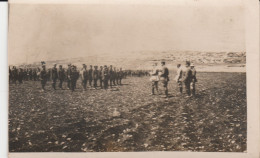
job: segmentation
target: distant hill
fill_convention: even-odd
[[[150,69],[153,62],[159,63],[161,60],[165,60],[170,67],[175,67],[177,63],[184,63],[188,60],[197,65],[246,65],[246,52],[207,52],[185,51],[166,51],[162,52],[154,51],[143,51],[141,52],[137,52],[123,53],[117,54],[112,56],[108,53],[97,56],[92,55],[78,58],[74,58],[62,60],[45,61],[47,66],[50,67],[55,63],[57,64],[61,64],[65,66],[69,63],[80,66],[84,63],[88,65],[113,65],[117,67],[122,67],[125,69]],[[39,62],[35,62],[30,65],[39,66],[40,64],[40,60]]]

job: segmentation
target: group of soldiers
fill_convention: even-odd
[[[50,72],[50,76],[52,83],[52,87],[55,91],[56,89],[56,84],[58,80],[59,82],[58,88],[63,89],[63,82],[67,80],[67,88],[71,90],[71,91],[75,91],[78,79],[79,80],[80,79],[82,83],[83,90],[86,91],[87,89],[87,83],[92,89],[97,89],[98,85],[98,81],[101,88],[102,89],[108,89],[108,87],[113,88],[113,86],[122,85],[122,80],[124,77],[124,73],[122,69],[123,68],[117,69],[117,68],[110,65],[110,67],[106,66],[99,66],[101,67],[95,66],[90,65],[89,69],[85,63],[79,71],[75,65],[73,65],[69,64],[67,69],[65,70],[60,64],[58,69],[56,64],[54,64],[53,68],[51,68]],[[45,91],[45,86],[48,80],[48,71],[46,70],[46,66],[44,63],[41,70],[39,74],[40,82],[41,80],[42,91]]]
[[[39,74],[40,70],[39,68],[25,68],[27,69],[20,68],[16,68],[16,66],[13,66],[11,69],[9,66],[9,81],[15,83],[18,81],[20,83],[21,83],[25,80],[26,81],[30,80],[34,81],[38,81],[39,79],[38,72]]]
[[[195,85],[197,81],[196,74],[196,70],[194,64],[192,64],[188,61],[186,61],[185,67],[182,67],[181,64],[177,64],[177,73],[175,79],[176,83],[177,82],[179,90],[179,93],[182,94],[183,92],[183,85],[184,85],[186,93],[186,97],[196,96],[195,95]],[[161,63],[161,67],[158,67],[156,62],[153,66],[153,69],[150,74],[151,74],[151,76],[150,80],[152,83],[152,91],[151,95],[155,95],[155,89],[159,95],[158,84],[160,82],[162,82],[164,88],[165,94],[165,96],[163,97],[167,98],[168,96],[168,89],[169,75],[169,71],[167,67],[165,65],[165,61],[162,61]]]

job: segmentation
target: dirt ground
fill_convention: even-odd
[[[212,152],[216,151],[231,152],[246,152],[247,120],[246,81],[246,73],[203,73],[201,72],[197,74],[198,81],[197,86],[197,97],[186,98],[182,95],[177,94],[177,85],[174,79],[174,75],[170,76],[169,88],[170,98],[164,99],[160,95],[150,96],[151,90],[151,84],[148,77],[129,77],[123,80],[124,85],[120,86],[112,91],[99,89],[83,91],[79,81],[77,87],[75,93],[68,90],[57,90],[55,91],[51,89],[51,82],[47,82],[47,92],[40,92],[40,81],[26,81],[21,85],[10,84],[9,111],[9,148],[10,152],[60,152],[125,151],[203,151]]]

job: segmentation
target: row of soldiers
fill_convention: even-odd
[[[87,85],[88,83],[90,87],[97,89],[98,83],[99,81],[99,86],[103,89],[108,89],[108,86],[112,87],[118,85],[122,85],[122,80],[124,77],[125,72],[121,69],[123,68],[117,69],[117,68],[110,65],[110,67],[104,66],[105,67],[101,66],[98,68],[98,66],[94,66],[94,69],[92,65],[91,64],[89,69],[88,70],[87,65],[83,64],[83,66],[79,71],[75,65],[73,65],[69,64],[67,69],[65,70],[60,64],[58,69],[56,64],[54,64],[54,65],[50,72],[50,77],[52,81],[52,87],[55,91],[56,89],[56,84],[58,80],[59,82],[59,88],[63,90],[63,82],[67,80],[67,88],[73,91],[75,90],[77,83],[79,79],[81,80],[83,89],[87,91]],[[42,70],[41,70],[39,75],[41,82],[42,87],[42,91],[45,91],[45,86],[48,80],[48,72],[45,65],[42,65]]]
[[[28,81],[29,80],[38,81],[39,79],[39,75],[38,75],[40,71],[40,69],[38,68],[29,68],[25,69],[21,68],[16,68],[16,66],[13,66],[12,69],[9,67],[9,81],[10,81],[14,83],[16,83],[18,81],[20,83],[24,82],[22,81],[24,80]]]

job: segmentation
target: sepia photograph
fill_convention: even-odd
[[[9,99],[9,117],[8,121],[9,141],[9,152],[132,152],[165,151],[220,152],[247,153],[248,119],[247,106],[247,75],[246,22],[245,7],[243,1],[233,1],[224,5],[211,4],[197,0],[188,0],[184,3],[174,5],[156,4],[81,3],[83,4],[49,3],[40,4],[34,3],[9,3],[8,32]]]

